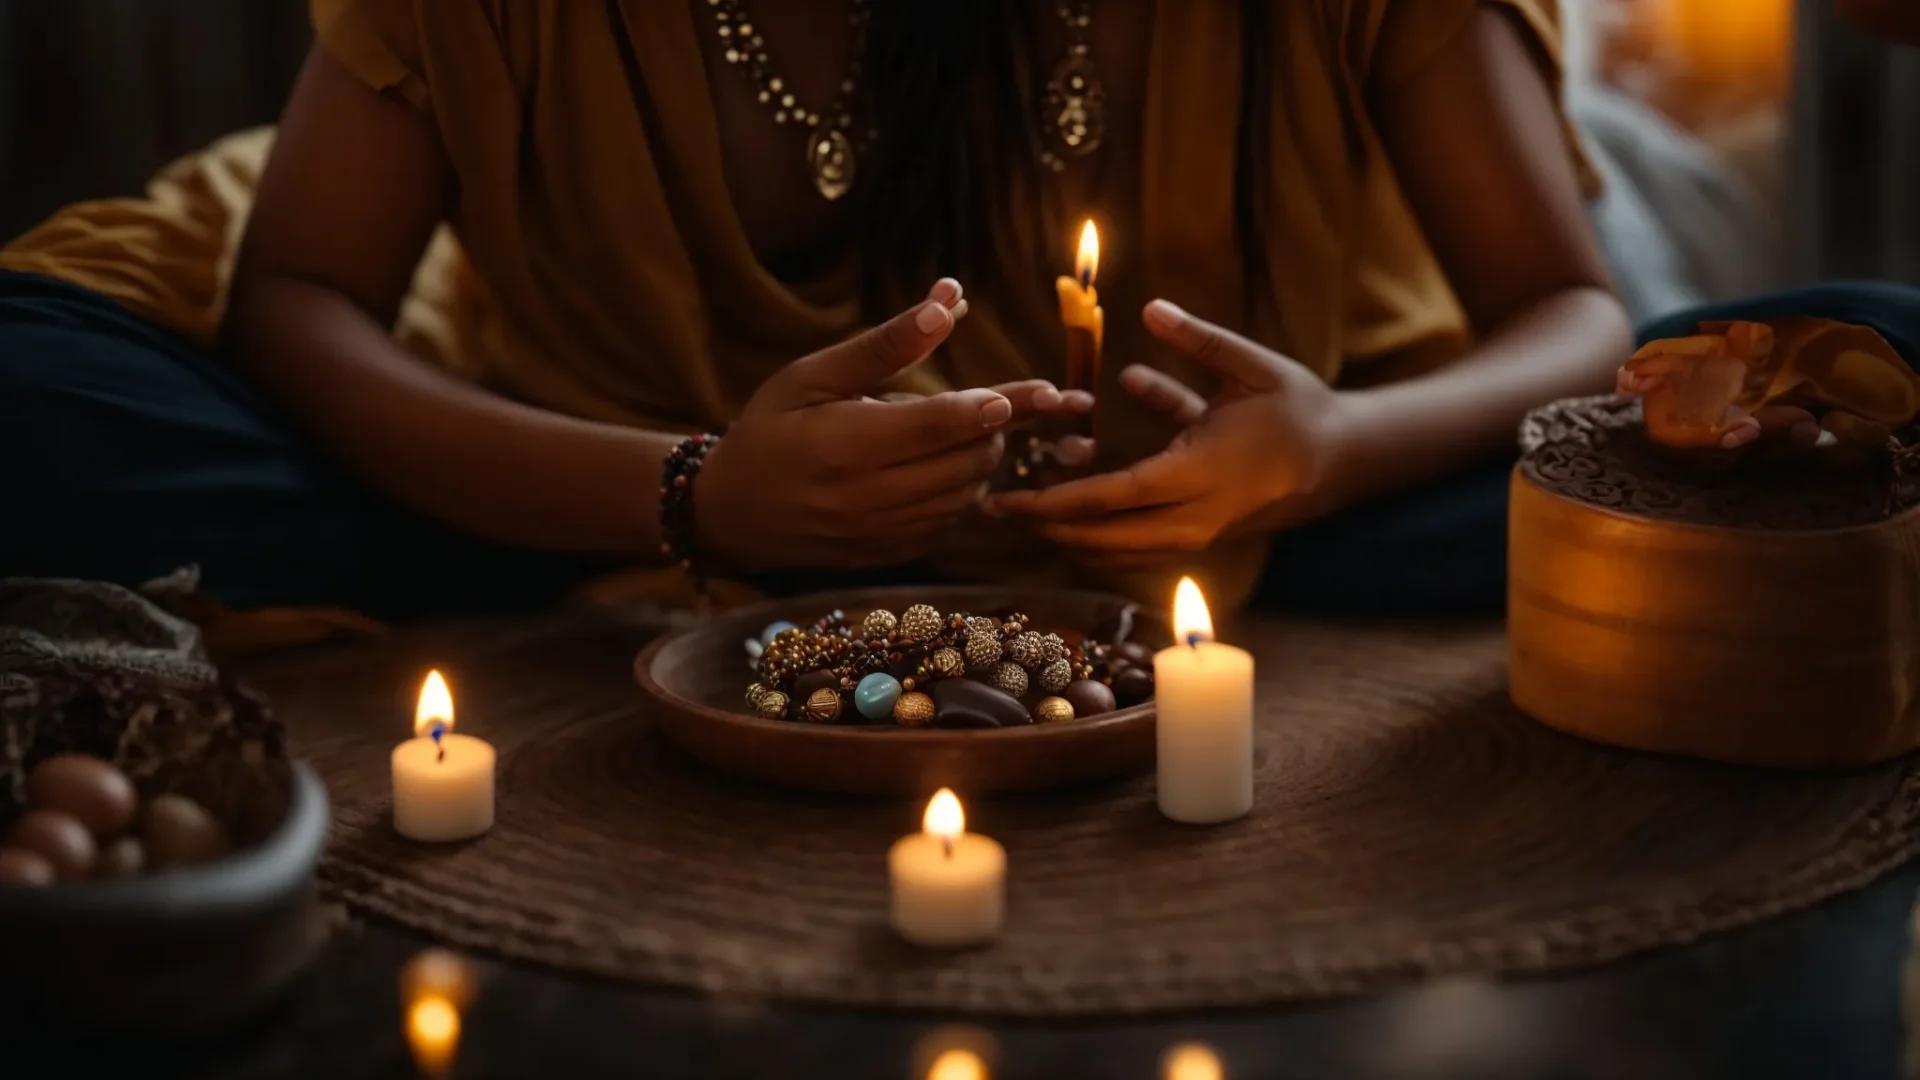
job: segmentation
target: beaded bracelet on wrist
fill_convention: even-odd
[[[662,553],[685,571],[699,588],[704,589],[706,579],[698,562],[694,542],[694,483],[708,455],[722,438],[716,434],[698,434],[685,439],[664,458],[659,496],[659,523]]]

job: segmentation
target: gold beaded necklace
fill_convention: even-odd
[[[773,72],[764,41],[741,0],[706,0],[714,16],[725,59],[749,80],[760,103],[771,107],[776,125],[794,123],[807,129],[806,158],[817,191],[828,201],[837,201],[849,191],[857,178],[859,159],[876,133],[870,131],[854,133],[853,105],[859,81],[867,31],[870,0],[853,0],[849,17],[849,56],[846,74],[831,105],[824,113],[801,106],[783,78]]]
[[[1062,156],[1085,157],[1098,150],[1104,135],[1106,120],[1104,89],[1092,59],[1088,38],[1093,0],[1078,0],[1077,4],[1063,0],[1056,9],[1067,30],[1067,48],[1051,74],[1042,103],[1041,122],[1050,146],[1042,151],[1041,161],[1056,173],[1067,166]]]

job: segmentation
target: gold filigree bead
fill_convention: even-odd
[[[1014,697],[1023,697],[1027,692],[1029,680],[1026,670],[1013,661],[1002,661],[993,667],[986,679],[987,683],[997,689]]]
[[[927,604],[918,604],[910,607],[902,614],[899,627],[903,636],[912,641],[927,641],[936,638],[940,631],[942,620],[938,610]]]
[[[1043,634],[1041,639],[1043,651],[1042,663],[1047,664],[1066,659],[1069,652],[1067,645],[1059,635],[1054,633]]]
[[[1041,664],[1045,651],[1042,635],[1028,631],[1014,636],[1006,645],[1006,656],[1012,661],[1029,670],[1035,669]]]
[[[1000,662],[1003,652],[1002,645],[997,634],[983,634],[976,631],[970,631],[965,650],[965,657],[968,667],[977,671],[985,671]]]
[[[1056,696],[1051,696],[1043,699],[1034,705],[1032,715],[1038,723],[1047,724],[1062,723],[1075,719],[1075,713],[1072,705],[1064,699]]]
[[[1042,693],[1051,695],[1061,693],[1073,680],[1074,674],[1071,663],[1064,659],[1060,659],[1044,664],[1035,675],[1033,681],[1034,688]]]
[[[945,647],[935,651],[928,660],[928,668],[931,675],[943,679],[960,678],[965,672],[965,659],[959,651],[950,647]]]
[[[760,698],[755,707],[759,716],[771,720],[783,719],[788,711],[789,699],[785,693],[778,691],[769,691]]]
[[[924,727],[932,722],[935,712],[935,703],[928,694],[921,692],[909,692],[901,695],[894,704],[892,711],[893,719],[903,727]]]
[[[748,686],[745,696],[747,704],[757,710],[761,700],[767,694],[771,692],[771,688],[760,682],[755,682]]]
[[[864,640],[887,640],[892,636],[899,624],[894,613],[884,609],[876,609],[867,614],[861,623],[861,635]]]
[[[804,710],[807,721],[815,723],[830,723],[839,717],[842,707],[842,698],[839,692],[831,688],[823,687],[813,692],[807,700]]]

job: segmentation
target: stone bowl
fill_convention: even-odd
[[[186,1039],[215,1034],[244,1023],[279,998],[325,942],[325,925],[314,889],[314,867],[328,836],[329,812],[325,788],[307,765],[296,761],[286,773],[290,787],[284,816],[264,841],[203,866],[128,880],[79,882],[45,887],[0,887],[0,997],[9,1009],[85,1027]]]

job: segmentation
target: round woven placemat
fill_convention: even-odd
[[[1006,844],[1011,865],[1006,929],[993,947],[955,954],[920,953],[888,935],[884,854],[892,839],[917,827],[921,804],[798,794],[740,783],[697,766],[653,737],[628,672],[638,632],[565,620],[536,626],[471,627],[313,655],[254,673],[331,789],[337,816],[322,883],[333,896],[460,946],[587,973],[752,997],[1052,1016],[1247,1005],[1365,991],[1423,975],[1533,973],[1591,964],[1771,916],[1861,885],[1915,853],[1918,780],[1912,761],[1839,775],[1760,771],[1611,750],[1555,734],[1524,719],[1505,699],[1504,642],[1497,628],[1338,628],[1266,622],[1228,630],[1260,658],[1257,807],[1248,819],[1211,829],[1175,826],[1156,815],[1150,778],[1097,788],[970,802],[970,825]],[[428,662],[451,673],[463,728],[500,748],[498,823],[482,840],[429,848],[400,840],[389,827],[387,752],[408,729],[410,699]]]

